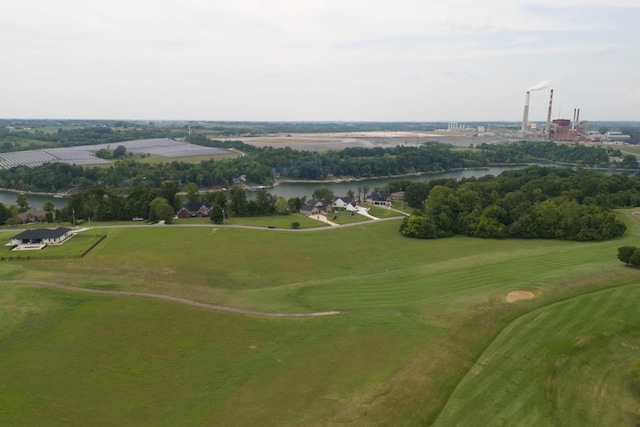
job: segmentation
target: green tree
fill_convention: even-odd
[[[366,200],[369,192],[370,187],[367,185],[363,185],[362,187],[363,195],[363,199]]]
[[[423,239],[432,239],[440,237],[438,228],[435,221],[431,217],[419,215],[411,215],[413,216],[403,218],[400,228],[400,233],[405,236]]]
[[[158,192],[159,196],[163,197],[174,210],[180,209],[180,201],[177,195],[179,188],[178,182],[170,180],[166,180],[162,182],[162,183]]]
[[[105,148],[98,150],[95,152],[95,156],[99,158],[106,159],[110,159],[112,158],[112,154],[111,151]]]
[[[293,197],[287,200],[287,202],[290,212],[299,212],[302,206],[305,204],[306,198],[305,196],[301,197]]]
[[[621,167],[625,169],[637,169],[638,167],[638,162],[637,158],[633,155],[629,154],[625,154],[622,161],[620,164]]]
[[[242,187],[238,186],[233,186],[229,191],[229,207],[232,213],[236,216],[247,216],[248,205],[246,193]]]
[[[117,146],[113,153],[113,157],[116,158],[120,158],[125,156],[127,151],[125,146],[121,145]]]
[[[211,221],[216,224],[222,224],[224,221],[224,213],[220,205],[214,204],[212,207],[211,211],[210,216]]]
[[[423,206],[425,201],[429,195],[430,187],[428,183],[420,182],[413,182],[408,185],[405,191],[404,201],[408,204],[407,205],[413,209],[421,209]]]
[[[12,217],[11,210],[4,203],[0,203],[0,224],[5,223],[5,222]]]
[[[322,187],[314,190],[313,195],[312,193],[312,198],[318,200],[322,200],[326,201],[332,204],[335,198],[333,192],[327,187]]]
[[[16,198],[16,204],[18,207],[20,212],[24,212],[28,210],[30,207],[28,203],[27,197],[26,195],[21,193]]]
[[[172,221],[174,214],[174,209],[168,202],[165,198],[161,197],[156,197],[150,204],[149,219],[153,221],[164,221],[168,224],[172,223]]]
[[[630,263],[630,259],[633,254],[637,249],[635,246],[624,246],[618,248],[618,252],[617,257],[620,261],[625,263],[628,264]]]
[[[50,201],[45,201],[43,205],[43,210],[46,212],[53,212],[55,208],[55,205]]]
[[[263,189],[261,189],[256,192],[256,197],[255,199],[257,211],[256,212],[257,215],[273,215],[275,212],[275,206],[277,201],[277,197]]]
[[[636,268],[640,268],[640,249],[636,249],[632,254],[629,259],[629,264],[634,267]]]
[[[276,202],[275,207],[275,212],[279,215],[289,215],[290,213],[288,204],[287,200],[283,196],[279,196]]]
[[[200,197],[198,186],[193,182],[188,182],[185,187],[186,193],[186,197],[188,202],[200,202],[201,200],[201,195]]]

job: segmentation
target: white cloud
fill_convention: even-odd
[[[4,66],[0,91],[15,97],[0,106],[0,116],[68,116],[225,119],[362,120],[519,119],[522,91],[539,80],[550,79],[571,87],[578,85],[570,79],[556,79],[554,75],[581,73],[595,85],[613,85],[607,77],[613,67],[637,68],[638,30],[627,22],[640,17],[637,0],[537,0],[535,4],[521,0],[442,0],[428,1],[338,0],[185,1],[115,0],[99,3],[74,0],[25,0],[5,4],[0,19],[0,44]],[[603,118],[629,119],[629,107],[600,109],[597,98],[584,97]],[[608,93],[628,94],[627,88],[637,86],[631,74],[624,72]],[[423,99],[444,99],[432,110]],[[482,90],[497,102],[495,106],[483,100]]]

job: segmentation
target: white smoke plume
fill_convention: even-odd
[[[536,91],[544,89],[550,86],[550,85],[549,81],[548,81],[544,80],[546,81],[541,81],[541,82],[531,87],[527,90],[527,92]]]

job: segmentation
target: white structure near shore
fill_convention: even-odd
[[[7,246],[13,246],[15,251],[16,250],[41,249],[48,245],[57,245],[61,244],[73,235],[72,230],[64,227],[59,227],[55,229],[34,229],[26,230],[15,236],[13,236]]]

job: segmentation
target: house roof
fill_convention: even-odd
[[[195,212],[199,210],[202,206],[206,207],[209,211],[211,209],[211,205],[209,203],[195,202],[189,202],[184,204],[184,209],[188,210],[190,212]]]
[[[341,197],[336,197],[335,201],[336,200],[340,199],[341,200],[345,203],[348,204],[352,203],[355,199],[354,197],[348,196],[343,196]]]
[[[12,237],[12,239],[26,240],[49,239],[53,239],[61,237],[71,231],[71,229],[63,227],[59,227],[55,229],[32,229],[26,230],[21,233],[17,235]]]
[[[371,193],[370,197],[372,201],[385,201],[389,199],[390,195],[390,193],[383,191],[375,191]]]
[[[33,208],[26,211],[16,215],[16,219],[17,218],[22,222],[24,222],[30,219],[35,218],[43,218],[46,216],[46,212],[44,210],[40,209]]]
[[[329,205],[327,201],[323,200],[309,199],[310,200],[306,200],[305,204],[303,205],[301,209],[304,210],[311,210],[316,207],[318,208],[322,208],[326,209]]]

